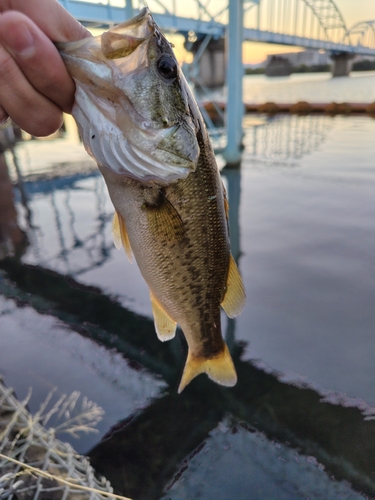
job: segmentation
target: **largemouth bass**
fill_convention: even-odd
[[[178,391],[182,391],[193,378],[203,372],[220,385],[234,386],[238,378],[227,346],[221,335],[220,306],[231,317],[238,315],[244,306],[245,296],[243,284],[235,262],[231,255],[228,228],[228,203],[208,135],[198,107],[179,67],[170,45],[146,7],[136,17],[98,36],[58,46],[68,70],[76,82],[76,95],[73,113],[88,153],[94,157],[105,180],[115,209],[113,231],[116,246],[123,245],[128,256],[134,255],[141,272],[149,287],[156,332],[160,340],[165,341],[174,337],[177,323],[181,327],[188,344],[188,355]]]

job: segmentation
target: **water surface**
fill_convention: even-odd
[[[232,248],[244,278],[248,300],[243,314],[233,321],[223,317],[223,330],[235,362],[240,382],[233,389],[219,387],[201,375],[180,395],[176,393],[187,350],[182,335],[167,343],[159,343],[154,332],[148,290],[135,264],[128,263],[124,253],[114,248],[111,237],[112,209],[103,181],[83,155],[82,147],[73,141],[74,158],[62,165],[65,143],[62,138],[47,145],[56,151],[53,166],[35,142],[22,145],[19,156],[26,173],[33,174],[25,181],[30,217],[19,199],[17,203],[21,226],[26,230],[30,243],[21,257],[0,262],[0,373],[21,399],[33,387],[29,408],[35,412],[52,387],[57,387],[56,396],[76,390],[104,408],[105,414],[96,434],[84,435],[78,440],[66,435],[78,451],[90,454],[93,465],[111,480],[117,492],[136,498],[288,498],[375,498],[373,459],[375,452],[375,327],[375,141],[375,121],[364,117],[279,116],[273,119],[262,116],[245,119],[245,149],[241,169],[221,171],[229,193]]]
[[[294,74],[287,77],[267,77],[263,75],[246,75],[243,80],[244,102],[251,103],[261,104],[269,101],[280,103],[291,103],[301,101],[306,101],[314,103],[329,102],[369,103],[375,101],[375,71],[367,72],[353,72],[347,77],[340,77],[332,78],[331,73],[316,73]],[[213,93],[213,98],[221,100],[224,98],[225,91],[220,90]]]

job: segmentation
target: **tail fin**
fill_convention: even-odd
[[[235,385],[237,381],[236,371],[228,348],[225,343],[223,351],[214,357],[208,359],[195,356],[189,351],[183,374],[181,380],[177,393],[181,393],[186,386],[197,376],[201,373],[206,373],[209,378],[221,385],[231,387]]]

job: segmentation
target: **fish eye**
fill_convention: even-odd
[[[169,81],[174,80],[177,76],[177,64],[175,60],[171,57],[167,55],[162,55],[157,62],[157,68],[160,75],[160,76]]]

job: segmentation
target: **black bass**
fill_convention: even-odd
[[[134,18],[96,37],[57,46],[77,86],[73,112],[87,151],[95,159],[106,182],[110,196],[116,211],[113,223],[115,246],[123,245],[129,257],[133,254],[149,287],[156,332],[160,340],[165,341],[174,337],[177,324],[181,327],[188,344],[189,351],[179,388],[179,393],[194,377],[203,372],[220,384],[233,387],[237,380],[236,372],[228,349],[221,335],[220,306],[230,318],[237,316],[243,308],[245,300],[244,287],[234,259],[231,255],[228,228],[228,203],[207,132],[197,105],[179,67],[170,44],[154,21],[149,10],[145,8]]]

